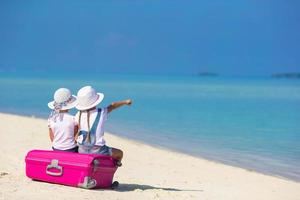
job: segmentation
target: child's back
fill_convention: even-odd
[[[75,134],[78,130],[78,126],[73,116],[68,113],[68,110],[76,106],[77,105],[77,101],[76,97],[72,95],[70,90],[65,88],[60,88],[55,92],[54,97],[54,101],[48,102],[48,106],[52,111],[50,116],[48,120],[49,134],[52,145],[53,150],[60,150],[74,152],[78,152],[78,148],[75,139]]]
[[[49,118],[48,123],[48,127],[52,130],[53,134],[53,138],[52,145],[53,148],[59,150],[66,150],[75,148],[77,146],[75,141],[74,134],[75,128],[77,125],[75,122],[74,116],[70,115],[71,114],[64,112],[66,113],[60,113],[55,117]]]
[[[97,108],[97,105],[104,99],[104,94],[95,92],[95,89],[90,86],[85,86],[79,90],[77,94],[78,98],[78,103],[76,107],[79,111],[76,116],[76,121],[79,127],[79,131],[77,137],[77,141],[79,145],[79,153],[94,153],[111,156],[115,159],[118,160],[117,165],[121,166],[121,160],[123,157],[123,152],[119,149],[107,146],[104,137],[104,122],[106,121],[108,113],[112,112],[111,111],[124,105],[131,105],[132,101],[130,99],[118,102],[111,103],[108,107],[101,108]]]

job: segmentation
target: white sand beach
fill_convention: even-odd
[[[183,199],[187,200],[191,199],[224,200],[257,200],[261,199],[266,200],[293,200],[300,199],[300,183],[266,175],[251,171],[235,167],[225,165],[162,149],[155,148],[145,144],[122,138],[106,133],[106,140],[109,145],[123,149],[124,153],[123,166],[117,170],[114,178],[120,182],[119,187],[115,190],[105,190],[99,189],[93,190],[89,190],[41,182],[33,181],[25,176],[25,164],[24,159],[28,151],[34,149],[50,149],[51,145],[48,135],[47,124],[46,120],[7,114],[0,114],[0,139],[1,143],[0,148],[0,199],[11,200],[15,199],[46,200],[61,199],[84,200],[103,199],[107,200],[114,199]]]

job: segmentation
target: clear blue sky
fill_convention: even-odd
[[[180,74],[194,74],[198,72],[207,71],[228,75],[267,75],[274,72],[300,72],[300,1],[296,0],[206,0],[158,1],[154,0],[86,1],[79,1],[73,0],[65,1],[45,0],[27,1],[1,0],[0,5],[0,73],[8,71],[49,72],[74,70],[78,72],[83,71],[110,73]]]

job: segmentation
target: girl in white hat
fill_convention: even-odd
[[[77,100],[76,96],[72,95],[70,90],[66,88],[59,88],[54,94],[54,101],[48,102],[48,106],[52,111],[48,119],[49,135],[52,145],[53,150],[59,150],[73,152],[78,152],[78,147],[75,141],[75,134],[77,133],[78,127],[74,117],[68,113],[68,110],[75,107],[77,104]]]
[[[76,139],[79,146],[79,153],[98,153],[103,155],[107,155],[111,156],[117,160],[117,165],[121,166],[121,160],[123,156],[123,152],[119,149],[108,147],[104,139],[104,122],[106,121],[108,113],[121,106],[126,105],[131,105],[132,101],[130,99],[113,103],[106,107],[102,108],[95,107],[104,99],[104,94],[100,93],[96,93],[95,89],[90,86],[85,86],[79,90],[77,94],[78,102],[76,108],[80,111],[76,114],[75,119],[79,126],[79,130]]]

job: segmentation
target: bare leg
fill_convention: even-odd
[[[117,160],[120,161],[122,160],[123,156],[123,151],[119,149],[113,148],[112,149],[112,157]]]

